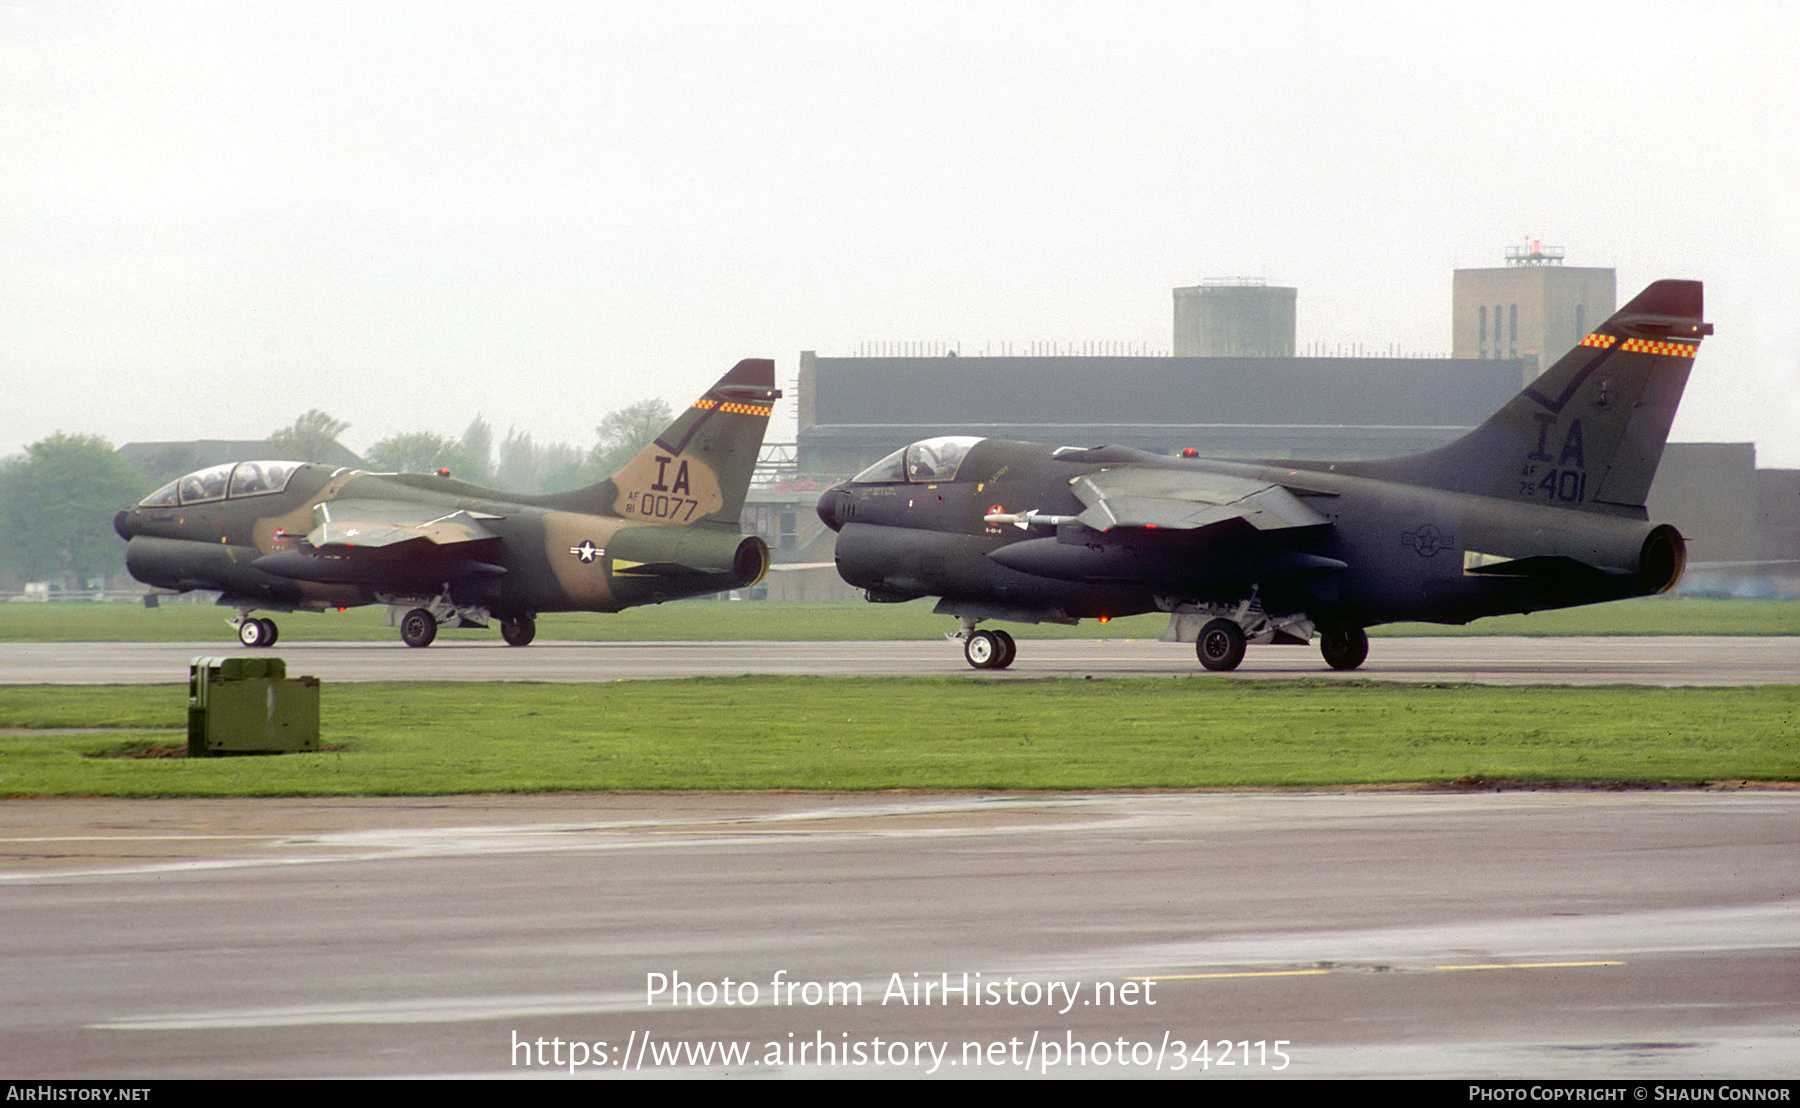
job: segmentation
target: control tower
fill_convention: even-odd
[[[1520,246],[1506,248],[1503,267],[1455,270],[1453,278],[1452,358],[1466,359],[1525,359],[1527,382],[1569,350],[1616,310],[1616,275],[1614,269],[1565,266],[1563,250],[1529,238]]]

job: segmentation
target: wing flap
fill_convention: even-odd
[[[431,506],[400,501],[336,501],[321,503],[315,509],[316,525],[304,540],[315,549],[340,551],[351,548],[382,548],[420,540],[442,547],[496,540],[499,536],[481,522],[503,517],[464,510],[443,512]]]
[[[1117,469],[1100,471],[1076,478],[1071,484],[1076,496],[1087,508],[1076,518],[1085,525],[1099,531],[1131,527],[1195,530],[1239,520],[1260,531],[1323,526],[1331,522],[1280,484],[1226,474],[1177,470]]]

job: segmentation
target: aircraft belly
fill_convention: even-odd
[[[236,597],[265,600],[286,605],[351,606],[368,602],[367,593],[355,588],[291,580],[263,572],[253,565],[263,552],[250,546],[137,536],[128,541],[126,555],[127,569],[135,578],[153,586],[187,591],[194,590],[217,591]]]
[[[861,524],[845,524],[837,535],[836,558],[840,574],[849,584],[891,597],[938,596],[949,598],[973,598],[1025,607],[1066,609],[1072,614],[1125,614],[1154,608],[1147,590],[1135,584],[1097,584],[1063,580],[1022,572],[997,563],[988,554],[1002,544],[990,536]]]
[[[1162,568],[1135,548],[1121,544],[1098,546],[1062,542],[1055,538],[1038,538],[1009,543],[989,552],[990,559],[1007,568],[1034,575],[1068,581],[1143,581]]]

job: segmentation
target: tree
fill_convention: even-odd
[[[471,481],[490,482],[494,471],[493,458],[493,428],[479,413],[464,431],[460,443],[464,459],[464,466],[467,472],[457,474]]]
[[[535,445],[529,433],[522,433],[510,429],[499,447],[494,468],[494,483],[501,488],[518,492],[533,493],[540,491],[539,476],[541,452]]]
[[[653,398],[607,414],[597,428],[597,444],[587,452],[563,443],[536,445],[530,434],[511,429],[492,452],[491,481],[501,488],[522,493],[536,493],[577,488],[597,482],[620,469],[647,446],[655,436],[673,422],[673,414],[667,402]],[[463,435],[462,444],[474,472],[480,472],[478,444],[491,443],[491,427],[479,416]],[[384,444],[378,444],[369,456],[373,461]]]
[[[575,489],[593,483],[599,479],[594,473],[591,456],[568,444],[558,443],[542,448],[539,456],[538,487],[540,491]]]
[[[336,443],[337,437],[351,426],[346,422],[338,420],[319,409],[311,409],[296,419],[292,425],[272,432],[267,440],[279,450],[285,460],[309,462],[329,461],[328,452]]]
[[[112,530],[112,515],[149,492],[151,482],[117,455],[110,443],[103,437],[57,433],[0,462],[0,562],[29,581],[63,577],[83,579],[115,573],[123,569],[124,546]]]
[[[445,467],[455,476],[473,479],[477,477],[462,444],[431,432],[422,431],[394,435],[380,441],[367,451],[366,460],[372,470],[388,472],[430,473]]]
[[[611,476],[642,451],[663,430],[673,422],[673,413],[668,403],[661,399],[650,399],[612,412],[605,416],[597,429],[598,441],[591,454],[592,468],[599,478]]]

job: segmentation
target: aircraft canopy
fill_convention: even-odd
[[[282,492],[292,476],[304,463],[288,461],[245,461],[217,465],[186,475],[160,488],[139,502],[143,507],[165,507]]]
[[[906,481],[918,483],[948,482],[953,480],[969,450],[983,439],[972,436],[942,436],[917,442],[887,456],[858,474],[852,481],[861,484],[892,483]]]

